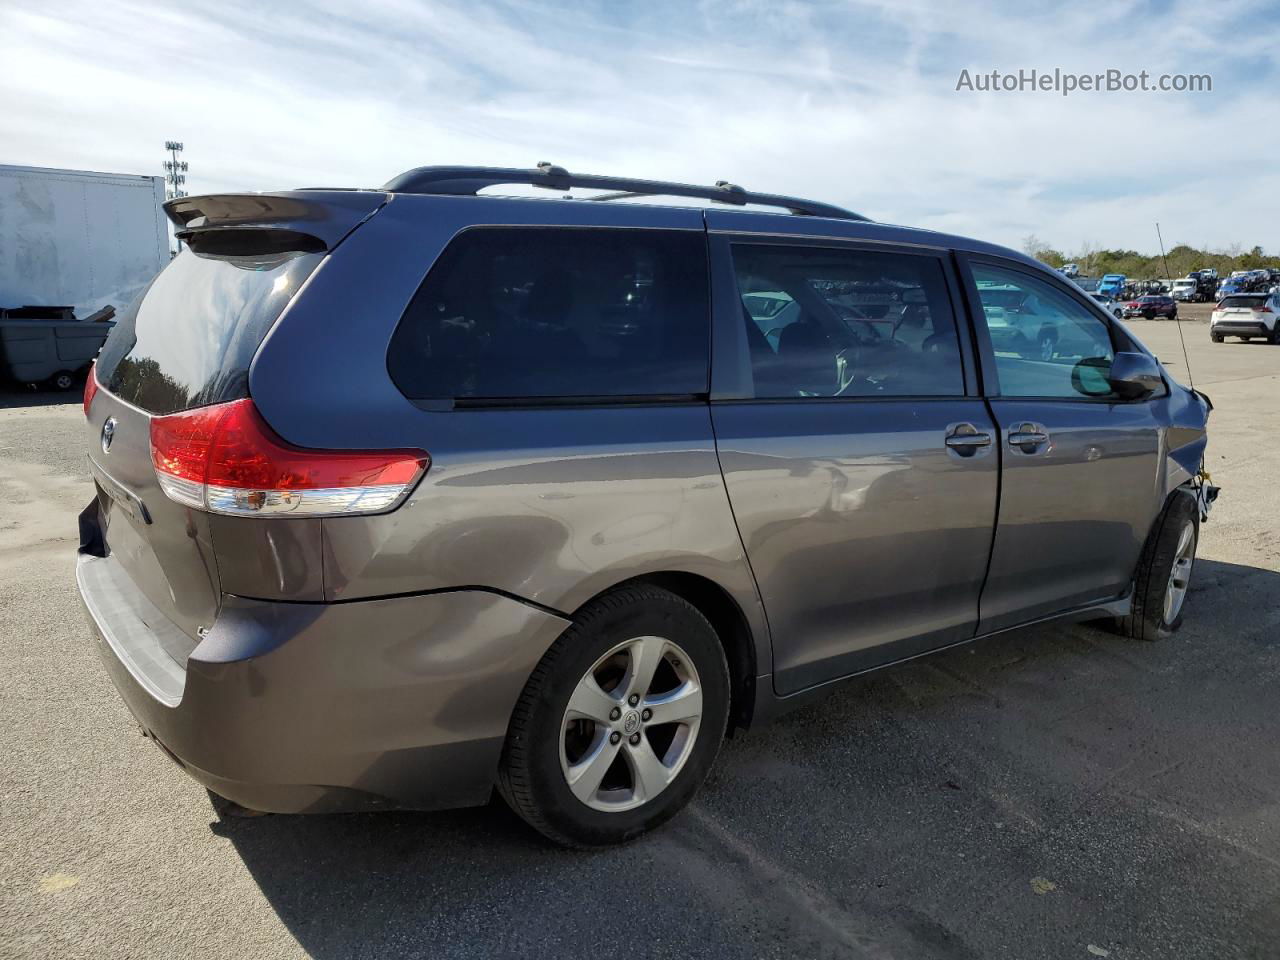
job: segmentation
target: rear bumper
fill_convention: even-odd
[[[1211,333],[1232,336],[1270,336],[1273,329],[1262,322],[1240,321],[1226,321],[1211,324]]]
[[[114,559],[80,552],[76,582],[100,654],[113,682],[145,733],[200,783],[246,807],[280,813],[325,812],[385,808],[435,809],[484,803],[489,797],[512,708],[534,666],[569,621],[509,597],[476,589],[334,604],[280,603],[226,596],[216,622],[183,665],[164,652],[165,619],[145,602]]]

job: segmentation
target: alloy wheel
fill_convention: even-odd
[[[1164,620],[1166,624],[1172,624],[1179,614],[1184,603],[1194,560],[1194,539],[1195,527],[1193,523],[1187,523],[1184,527],[1179,539],[1164,599]]]
[[[697,671],[688,655],[674,641],[654,636],[641,636],[622,642],[601,656],[575,686],[562,721],[560,743],[561,769],[571,792],[586,806],[602,812],[622,812],[650,801],[672,783],[692,753],[703,712],[702,693]]]

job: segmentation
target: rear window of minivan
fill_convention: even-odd
[[[147,412],[160,415],[248,396],[248,364],[273,324],[323,257],[318,253],[285,252],[247,256],[212,256],[185,249],[155,278],[147,289],[121,314],[98,359],[96,373],[99,382],[113,394]]]
[[[455,237],[433,265],[398,326],[389,347],[388,368],[394,382],[409,399],[446,401],[558,398],[683,398],[707,393],[709,373],[709,303],[705,238],[701,232],[673,230],[509,227],[475,227]]]

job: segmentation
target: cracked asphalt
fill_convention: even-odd
[[[583,855],[549,847],[496,801],[486,808],[444,813],[221,819],[200,787],[140,736],[97,660],[74,596],[75,514],[92,496],[83,463],[79,398],[9,393],[0,396],[0,957],[677,957],[1214,958],[1280,958],[1280,356],[1280,346],[1210,343],[1204,323],[1184,323],[1196,384],[1214,399],[1208,464],[1224,492],[1203,534],[1183,631],[1164,643],[1138,644],[1089,625],[1054,625],[1022,630],[851,680],[824,700],[726,744],[708,786],[672,825],[625,848]],[[1186,368],[1173,323],[1131,324],[1181,378]]]

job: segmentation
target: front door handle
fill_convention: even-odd
[[[992,443],[991,434],[981,431],[971,423],[960,423],[951,428],[944,440],[946,446],[963,456],[969,456]]]
[[[1050,437],[1044,426],[1031,422],[1024,422],[1011,428],[1008,435],[1008,444],[1026,454],[1031,454],[1037,452],[1037,448],[1045,446],[1049,443]]]

